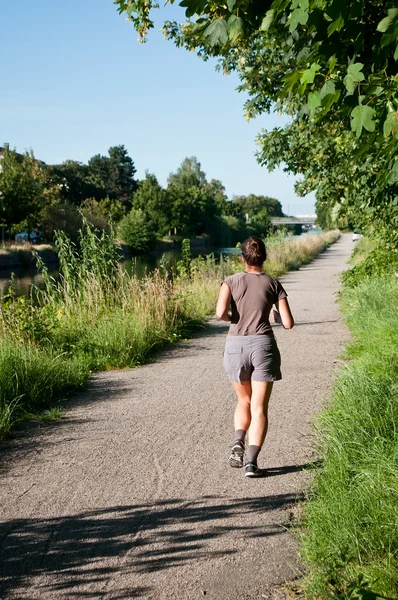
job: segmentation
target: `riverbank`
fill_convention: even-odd
[[[13,270],[28,269],[36,270],[36,261],[33,252],[37,254],[42,262],[49,267],[55,267],[58,263],[58,256],[54,244],[36,244],[27,243],[23,244],[5,244],[0,249],[0,277],[7,277]],[[154,255],[172,250],[179,250],[181,247],[181,239],[159,239],[153,251]],[[195,238],[191,240],[191,247],[194,249],[208,249],[208,240],[203,238]],[[134,255],[131,249],[126,244],[122,243],[119,248],[121,257],[126,258],[132,258]]]
[[[54,246],[49,244],[44,244],[34,245],[29,243],[22,245],[8,245],[0,248],[0,275],[4,277],[14,269],[31,268],[35,268],[36,262],[32,251],[35,251],[45,265],[56,265],[58,262],[58,257]]]
[[[348,361],[334,382],[331,398],[317,420],[319,452],[323,459],[323,470],[317,476],[310,492],[304,518],[304,533],[302,554],[310,569],[307,581],[306,598],[324,598],[332,595],[336,598],[397,598],[398,564],[398,361],[398,325],[396,309],[398,305],[398,283],[395,274],[368,277],[357,265],[357,275],[347,274],[340,298],[341,308],[353,339],[346,349],[345,357]]]
[[[30,297],[11,298],[1,306],[0,325],[0,435],[5,435],[15,427],[19,421],[54,405],[57,401],[85,384],[90,373],[101,370],[137,366],[150,359],[159,348],[188,335],[203,324],[206,318],[214,312],[220,282],[227,275],[242,269],[241,257],[230,257],[218,263],[211,257],[185,260],[177,270],[179,274],[171,279],[168,273],[157,271],[142,278],[129,275],[119,267],[118,256],[112,239],[99,238],[89,230],[82,240],[80,257],[64,236],[59,243],[59,254],[62,279],[56,282],[43,273],[45,288],[34,303]],[[292,240],[284,240],[281,236],[268,240],[267,271],[274,276],[309,262],[339,237],[338,231],[325,234]]]

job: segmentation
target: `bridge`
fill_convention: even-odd
[[[308,227],[312,227],[315,223],[316,215],[310,215],[303,217],[275,217],[271,218],[272,224],[275,225],[300,225]]]

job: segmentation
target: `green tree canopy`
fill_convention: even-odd
[[[83,201],[88,198],[99,198],[104,197],[104,192],[90,181],[90,175],[88,166],[80,162],[72,160],[68,160],[63,163],[58,165],[53,165],[48,167],[50,175],[55,185],[59,187],[60,196],[64,202],[80,206]]]
[[[281,203],[277,199],[260,195],[250,194],[247,196],[236,196],[231,200],[240,206],[243,214],[248,214],[249,218],[254,216],[259,212],[265,210],[269,216],[284,216]]]
[[[127,210],[131,208],[132,196],[136,188],[136,182],[134,178],[136,171],[134,164],[124,145],[120,145],[109,148],[108,152],[109,156],[96,155],[91,158],[88,163],[88,179],[101,193],[102,198],[107,197],[120,200]]]
[[[153,226],[144,211],[133,208],[121,221],[119,224],[118,230],[120,238],[132,249],[134,253],[139,254],[145,253],[153,249],[156,242],[156,238]]]
[[[176,172],[169,175],[168,182],[168,186],[177,186],[183,189],[187,190],[192,187],[203,187],[207,182],[205,173],[201,169],[201,165],[196,157],[186,157]]]
[[[223,72],[237,71],[241,80],[240,89],[248,95],[244,110],[248,118],[275,109],[291,116],[292,125],[259,135],[259,161],[270,168],[283,163],[290,172],[304,174],[304,180],[296,187],[299,193],[316,190],[319,210],[330,219],[336,215],[367,223],[366,230],[386,239],[392,223],[397,225],[398,138],[398,9],[394,0],[347,0],[228,0],[224,3],[202,0],[183,0],[181,4],[188,20],[182,23],[168,22],[164,24],[165,35],[179,46],[194,50],[204,59],[216,57]],[[151,11],[155,4],[148,0],[115,0],[121,11],[126,11],[142,37],[153,26]],[[325,166],[321,169],[322,158],[333,156],[350,161],[345,165],[347,176],[334,167],[329,174]],[[314,156],[314,145],[327,150],[312,169],[304,155]],[[339,138],[337,156],[335,151],[333,137]],[[367,195],[357,189],[365,185],[369,188]],[[379,216],[377,227],[372,226],[374,214]],[[397,246],[397,240],[390,237],[388,243]],[[361,211],[368,213],[362,219]]]
[[[162,235],[166,235],[171,227],[171,210],[167,198],[166,191],[160,185],[155,175],[148,172],[146,172],[144,180],[138,182],[137,189],[133,197],[133,207],[141,210],[145,212],[153,224],[158,234]]]
[[[45,167],[40,161],[36,160],[32,152],[19,155],[13,150],[6,148],[3,153],[0,169],[0,219],[10,230],[12,226],[26,227],[29,233],[36,227],[39,221],[41,212],[50,200],[52,195],[48,193],[49,180]]]
[[[201,169],[201,165],[195,156],[184,160],[176,173],[171,173],[168,179],[167,198],[170,209],[172,229],[180,233],[191,233],[196,235],[207,234],[214,237],[218,229],[215,220],[216,216],[220,216],[225,195],[221,182],[214,180],[208,184],[205,173]]]

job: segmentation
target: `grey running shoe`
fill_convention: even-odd
[[[245,477],[251,478],[258,477],[262,477],[266,474],[264,469],[260,469],[256,464],[252,463],[247,463],[245,466]]]
[[[229,458],[229,464],[230,466],[235,468],[239,468],[243,467],[244,446],[243,442],[239,441],[235,442],[232,448],[230,457]]]

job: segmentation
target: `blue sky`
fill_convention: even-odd
[[[281,171],[270,173],[258,165],[254,156],[256,134],[262,129],[284,124],[284,119],[275,115],[265,115],[249,123],[243,117],[244,96],[235,91],[238,81],[236,76],[224,76],[214,70],[214,63],[205,63],[196,56],[165,41],[159,30],[163,19],[183,16],[183,10],[176,6],[161,8],[156,30],[152,32],[147,44],[139,45],[134,27],[118,14],[112,0],[70,0],[66,2],[19,0],[2,0],[0,4],[0,32],[2,59],[0,69],[0,144],[7,142],[19,151],[32,148],[38,158],[50,164],[72,159],[85,162],[96,153],[105,154],[111,145],[124,144],[135,163],[138,177],[143,177],[146,169],[155,174],[164,186],[170,172],[174,172],[186,156],[197,156],[208,178],[218,178],[224,183],[228,195],[256,193],[276,197],[281,201],[285,211],[294,214],[314,212],[314,197],[298,198],[293,191],[294,178]]]

